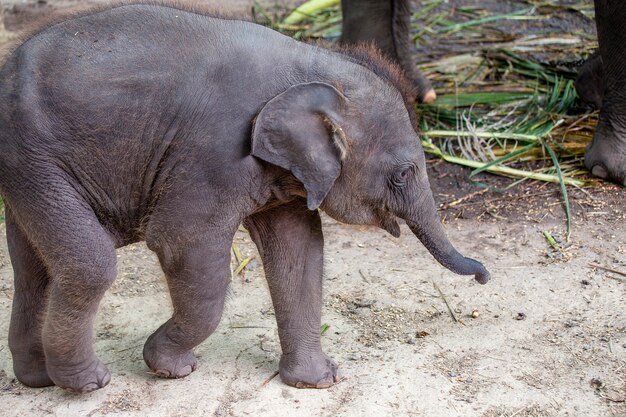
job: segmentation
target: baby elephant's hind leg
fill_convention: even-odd
[[[145,362],[158,376],[168,378],[183,378],[196,369],[196,360],[192,350],[214,332],[220,321],[227,289],[230,282],[230,239],[208,239],[183,248],[171,247],[156,249],[167,280],[174,309],[173,316],[150,336],[145,344],[143,353]]]
[[[114,280],[116,273],[116,253],[112,238],[100,224],[92,209],[86,204],[70,185],[51,173],[47,178],[25,184],[19,193],[13,193],[20,198],[8,199],[13,216],[43,260],[50,276],[47,291],[47,302],[41,335],[47,373],[56,386],[76,392],[88,392],[105,386],[110,380],[110,374],[106,366],[95,355],[92,344],[94,319],[101,299]],[[49,188],[41,193],[37,184],[46,184]],[[19,324],[14,326],[18,334]]]
[[[46,304],[45,296],[49,280],[48,272],[41,258],[24,233],[15,221],[8,207],[6,207],[6,230],[9,253],[14,272],[14,289],[13,305],[9,333],[9,346],[12,354],[14,371],[18,380],[29,387],[41,387],[54,385],[47,372],[42,341],[42,327]]]

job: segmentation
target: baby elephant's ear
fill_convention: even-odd
[[[260,159],[288,170],[303,184],[307,192],[307,205],[310,210],[318,208],[341,172],[341,162],[347,149],[342,129],[342,111],[346,103],[345,97],[331,85],[319,82],[312,82],[293,86],[269,101],[263,108],[256,119],[252,134],[252,155]]]

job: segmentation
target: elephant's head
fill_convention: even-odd
[[[445,267],[458,274],[475,276],[476,280],[484,285],[489,279],[489,273],[481,263],[459,254],[447,239],[438,215],[427,177],[424,153],[411,119],[411,113],[398,89],[390,81],[379,78],[358,86],[333,86],[324,82],[310,82],[293,86],[267,103],[258,116],[253,130],[252,155],[290,171],[305,188],[309,210],[321,208],[332,217],[345,223],[377,225],[397,237],[401,232],[396,218],[403,219],[434,257]]]

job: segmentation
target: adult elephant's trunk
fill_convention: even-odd
[[[453,272],[462,275],[475,275],[475,280],[482,284],[486,284],[490,278],[490,274],[481,263],[473,259],[462,256],[452,245],[449,241],[446,235],[437,212],[434,200],[429,190],[422,203],[420,212],[414,220],[405,219],[406,223],[412,231],[440,264]]]

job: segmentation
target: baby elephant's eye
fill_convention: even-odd
[[[393,184],[396,186],[404,186],[406,182],[412,175],[413,171],[413,167],[411,166],[406,166],[397,171],[393,177]]]

